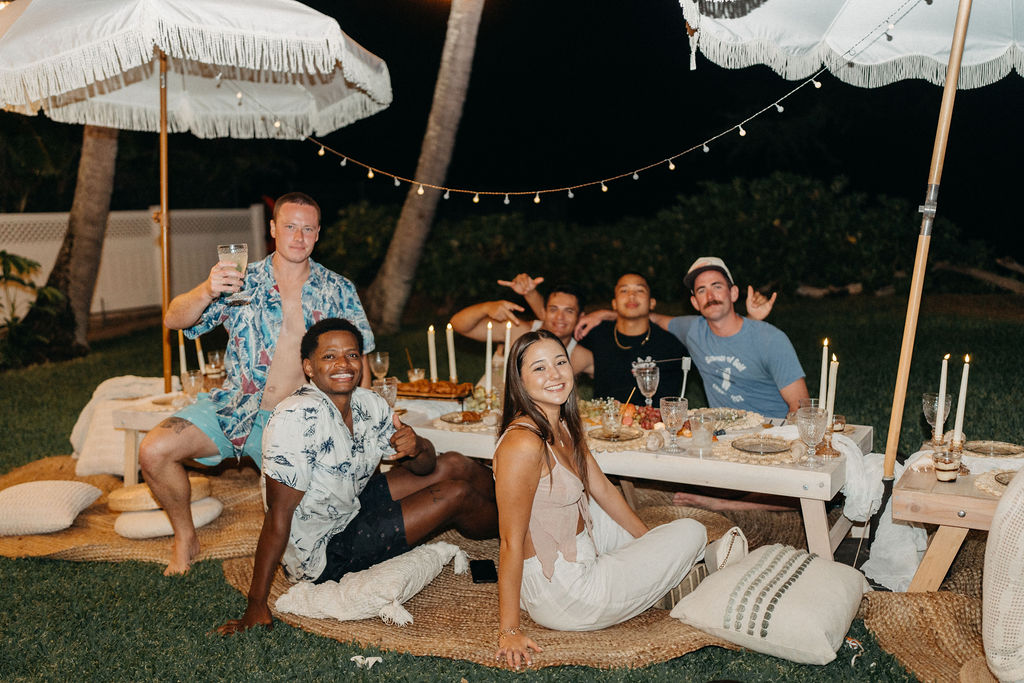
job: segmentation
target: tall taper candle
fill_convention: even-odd
[[[826,396],[827,384],[828,361],[829,349],[829,343],[828,338],[825,338],[823,343],[820,378],[819,391],[818,396],[819,402]]]
[[[450,382],[457,382],[458,376],[455,361],[454,338],[453,328],[450,322],[448,323],[446,329],[446,339],[448,355]]]
[[[503,377],[507,375],[507,369],[510,351],[511,335],[511,329],[512,325],[511,321],[507,321],[506,325],[504,343],[504,360]]]
[[[493,337],[492,322],[488,320],[487,327],[487,332],[485,350],[485,391],[488,396],[492,393],[492,367],[493,343]]]
[[[946,417],[945,412],[945,402],[944,398],[946,391],[947,382],[948,360],[951,354],[946,354],[943,359],[941,366],[939,390],[936,409],[935,423],[933,431],[933,442],[938,443],[943,442],[944,432],[943,424]]]
[[[187,367],[184,342],[184,335],[182,330],[178,330],[179,363],[180,367],[180,373],[183,373],[187,371]]]
[[[970,361],[969,355],[965,355],[960,390],[958,399],[953,438],[952,439],[954,443],[962,444],[963,440],[963,434],[962,430],[965,407],[966,394],[968,382],[969,366]]]
[[[827,410],[827,420],[826,425],[831,426],[833,421],[834,404],[835,400],[837,375],[839,363],[834,353],[829,368],[829,373],[826,410]]]
[[[201,343],[200,337],[195,337],[195,344],[197,353],[199,368],[200,372],[205,375],[205,364],[203,351]]]
[[[427,332],[429,365],[429,375],[431,383],[438,381],[437,368],[435,332],[434,326],[430,325]]]

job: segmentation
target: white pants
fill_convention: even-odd
[[[555,630],[581,631],[602,629],[627,620],[645,611],[677,585],[702,556],[707,540],[707,532],[703,525],[693,519],[681,519],[656,527],[643,536],[635,539],[604,512],[600,506],[590,501],[594,540],[585,531],[576,536],[577,553],[576,562],[569,562],[558,552],[551,581],[545,577],[539,560],[535,557],[525,560],[521,589],[521,606],[537,624]]]

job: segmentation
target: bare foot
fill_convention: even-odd
[[[164,576],[181,575],[186,574],[189,570],[193,559],[199,554],[200,546],[198,539],[194,536],[190,542],[182,541],[176,537],[172,545],[171,559],[163,573]]]
[[[673,497],[673,505],[695,507],[715,511],[732,511],[749,510],[780,511],[793,510],[794,508],[785,506],[742,500],[726,499],[683,492],[676,492]]]

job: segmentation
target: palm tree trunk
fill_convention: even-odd
[[[452,0],[445,41],[430,114],[415,175],[419,182],[442,186],[446,177],[469,83],[477,36],[484,0]],[[412,185],[409,190],[382,266],[367,293],[366,304],[369,317],[382,333],[391,333],[397,330],[410,293],[425,242],[429,234],[441,192],[427,189],[422,196],[418,194],[418,185]]]
[[[88,349],[87,333],[91,304],[98,272],[113,187],[118,143],[118,129],[85,125],[83,132],[83,141],[75,191],[69,218],[69,225],[56,261],[47,281],[47,286],[55,288],[66,296],[56,317],[34,311],[24,320],[49,339],[48,348],[40,350],[40,358],[54,359],[84,354]]]

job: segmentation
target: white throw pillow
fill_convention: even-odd
[[[359,620],[378,616],[387,624],[407,625],[413,622],[413,617],[402,605],[421,590],[437,576],[447,562],[454,558],[454,572],[463,575],[468,569],[468,559],[465,553],[456,546],[445,542],[436,542],[421,546],[362,571],[345,574],[338,582],[330,581],[319,584],[299,582],[276,600],[275,606],[278,611],[316,618],[334,618],[340,620]]]
[[[72,525],[79,513],[93,503],[103,493],[99,488],[83,482],[62,480],[29,482],[12,486],[0,491],[0,535],[23,535],[49,533],[65,529]]]
[[[871,589],[863,575],[855,569],[790,547],[777,544],[758,548],[737,564],[732,564],[708,576],[695,591],[682,599],[671,612],[671,616],[699,629],[755,651],[806,664],[825,664],[833,660],[859,607],[862,595]]]
[[[1001,498],[994,514],[985,551],[982,593],[982,633],[985,653],[990,670],[1001,681],[1024,681],[1024,566],[1024,475],[1019,471],[1013,478]]]
[[[170,521],[163,509],[154,510],[125,512],[120,514],[115,522],[114,528],[115,532],[124,537],[134,539],[146,539],[155,537],[172,535],[173,531]],[[191,513],[195,527],[199,528],[208,524],[218,517],[223,509],[223,504],[216,498],[208,497],[196,501],[191,504]]]

